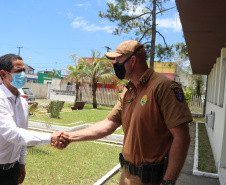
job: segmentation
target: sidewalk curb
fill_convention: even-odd
[[[95,183],[94,185],[102,185],[107,181],[118,172],[121,167],[120,163],[117,165],[110,171]]]
[[[213,178],[219,178],[219,174],[214,173],[210,173],[204,172],[198,170],[198,122],[196,122],[196,132],[195,143],[195,147],[194,162],[193,171],[193,175],[199,176],[203,176]]]

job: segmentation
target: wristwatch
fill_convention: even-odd
[[[163,180],[162,183],[164,185],[175,185],[172,181],[168,180]]]

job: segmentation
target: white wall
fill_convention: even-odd
[[[211,113],[211,111],[215,112],[215,122],[214,127],[213,129],[208,127],[207,126],[207,131],[215,160],[216,165],[217,169],[220,167],[226,167],[226,112],[226,77],[225,63],[226,57],[226,48],[221,49],[221,57],[217,58],[216,61],[211,71],[208,76],[207,96],[206,113]]]
[[[47,84],[33,83],[26,82],[24,86],[25,87],[29,88],[33,93],[34,94],[36,98],[42,98],[46,99],[47,98],[48,88]]]
[[[224,109],[209,102],[207,102],[206,107],[206,113],[211,113],[211,111],[214,111],[215,113],[215,120],[214,129],[208,128],[207,126],[207,131],[212,149],[215,161],[216,166],[218,170],[218,168],[220,164],[222,148],[222,144],[223,136],[224,133],[222,128],[224,128],[225,113]]]

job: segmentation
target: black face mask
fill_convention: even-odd
[[[136,54],[136,52],[140,50],[143,46],[144,45],[140,46],[123,62],[121,63],[115,63],[113,64],[116,76],[120,79],[121,79],[121,80],[125,78],[126,71],[125,68],[124,64],[130,60],[132,56]]]
[[[130,61],[128,60],[126,61],[125,61],[122,63],[115,63],[113,64],[116,76],[121,80],[125,78],[126,71],[125,68],[124,64],[128,61]]]

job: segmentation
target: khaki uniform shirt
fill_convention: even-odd
[[[184,123],[188,123],[193,120],[182,90],[178,84],[161,74],[156,72],[152,68],[148,68],[140,79],[140,83],[136,87],[130,82],[124,90],[119,101],[108,116],[109,119],[122,125],[124,133],[123,154],[125,160],[137,166],[141,166],[141,162],[155,162],[161,163],[162,159],[167,155],[172,143],[173,138],[169,130],[170,129]]]

